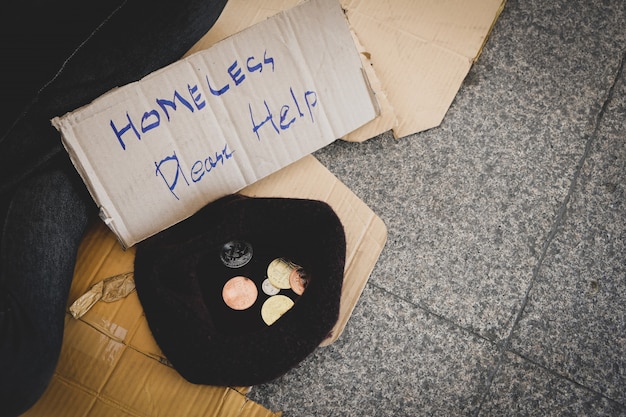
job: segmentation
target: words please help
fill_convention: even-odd
[[[100,210],[101,217],[116,235],[124,247],[129,247],[190,216],[211,201],[241,189],[344,136],[378,116],[377,102],[371,91],[345,16],[337,0],[310,0],[274,16],[212,46],[151,74],[140,81],[112,90],[86,106],[52,120],[52,124],[60,131],[64,145]]]

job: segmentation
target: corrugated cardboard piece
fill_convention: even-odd
[[[101,216],[126,248],[190,216],[211,201],[235,192],[347,134],[376,117],[379,109],[370,89],[344,14],[337,0],[312,0],[274,16],[214,45],[210,49],[191,55],[136,82],[109,92],[88,105],[52,121],[63,136],[63,144],[101,210]]]
[[[132,292],[126,298],[110,303],[98,302],[77,321],[67,312],[64,342],[60,361],[50,386],[40,401],[24,416],[33,417],[92,417],[101,416],[166,417],[219,416],[262,417],[278,415],[245,398],[248,389],[194,385],[187,382],[171,368],[152,336],[136,293]],[[345,274],[340,307],[340,317],[331,335],[322,345],[332,343],[341,334],[386,241],[386,228],[382,221],[353,193],[314,158],[309,155],[243,190],[243,194],[255,197],[279,197],[308,198],[326,201],[335,211],[345,228],[347,248]],[[99,222],[91,228],[81,245],[68,304],[71,304],[95,284],[107,278],[133,270],[134,247],[124,251],[111,231]]]
[[[441,122],[471,66],[478,57],[493,25],[504,6],[505,0],[456,0],[443,2],[436,0],[341,0],[364,60],[371,62],[371,72],[367,73],[381,108],[381,113],[374,121],[342,138],[351,141],[363,141],[391,129],[396,137],[402,137],[438,126]],[[244,0],[230,0],[214,27],[197,44],[191,51],[200,50],[252,24],[299,3],[299,0],[261,0],[252,2]]]

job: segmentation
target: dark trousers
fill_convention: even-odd
[[[90,219],[96,217],[97,209],[62,146],[59,133],[50,125],[50,119],[87,104],[110,89],[130,83],[180,58],[214,24],[227,0],[125,1],[115,0],[100,2],[73,0],[58,2],[22,0],[0,14],[0,100],[3,104],[0,116],[0,416],[16,416],[30,408],[45,390],[55,369],[62,342],[64,317],[78,246]]]

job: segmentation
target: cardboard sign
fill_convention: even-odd
[[[53,125],[61,132],[64,145],[101,211],[101,216],[126,248],[190,216],[209,202],[237,191],[315,151],[374,119],[378,113],[377,103],[372,94],[343,11],[336,0],[312,0],[272,17],[216,44],[209,49],[189,56],[137,82],[111,91],[87,106],[52,120]]]

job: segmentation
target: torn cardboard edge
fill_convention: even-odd
[[[215,44],[209,49],[195,53],[136,82],[113,90],[84,107],[52,120],[53,125],[61,132],[64,146],[100,209],[103,220],[114,232],[124,247],[129,247],[187,218],[210,202],[238,191],[289,164],[325,146],[375,118],[380,111],[372,93],[344,13],[337,0],[311,0],[277,14]]]
[[[355,43],[359,49],[373,90],[381,107],[381,113],[374,120],[341,138],[355,142],[361,142],[391,130],[397,139],[435,127],[441,123],[469,70],[480,54],[497,19],[504,8],[506,0],[459,0],[443,3],[430,0],[395,0],[391,2],[378,2],[374,0],[340,0],[356,38]],[[201,50],[245,28],[287,8],[295,6],[300,0],[260,0],[252,3],[242,0],[229,0],[222,14],[213,27],[190,51]]]
[[[385,94],[391,104],[396,120],[391,128],[395,137],[403,137],[439,126],[452,103],[460,87],[483,47],[492,28],[503,7],[504,0],[475,0],[446,3],[431,1],[418,4],[409,0],[397,0],[395,7],[379,2],[344,0],[343,3],[351,26],[370,55],[370,59]]]

